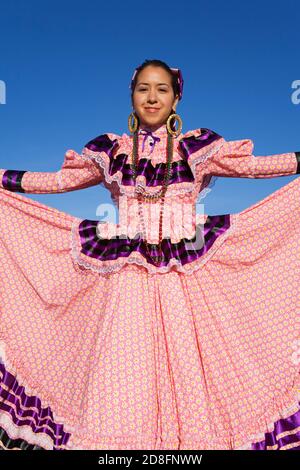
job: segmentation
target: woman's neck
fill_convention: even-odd
[[[153,133],[159,130],[164,130],[166,128],[166,124],[164,123],[162,124],[156,125],[152,125],[142,124],[140,125],[140,129],[151,131]]]

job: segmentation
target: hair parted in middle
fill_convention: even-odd
[[[169,66],[165,62],[158,59],[152,59],[150,60],[146,59],[141,65],[136,68],[136,72],[134,77],[131,83],[131,101],[133,104],[133,95],[139,74],[145,67],[150,66],[154,66],[161,67],[168,72],[171,78],[171,82],[174,94],[174,99],[176,96],[180,96],[180,90],[178,81],[178,77],[174,74]]]

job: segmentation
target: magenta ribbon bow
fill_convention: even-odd
[[[141,128],[140,133],[144,135],[142,146],[142,151],[144,151],[146,141],[149,136],[151,136],[152,137],[154,141],[152,145],[152,148],[149,154],[150,155],[153,151],[156,143],[160,141],[161,140],[159,137],[152,134],[152,131],[143,129],[142,130]],[[151,143],[150,144],[151,146]]]

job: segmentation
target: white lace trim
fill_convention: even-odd
[[[53,441],[50,436],[42,432],[37,433],[33,432],[32,428],[28,425],[17,426],[12,420],[11,415],[7,412],[1,409],[0,418],[0,426],[5,430],[11,440],[20,439],[25,440],[28,444],[33,445],[37,445],[46,449],[47,450],[53,450]],[[14,448],[6,448],[9,450],[14,450]]]
[[[102,261],[95,258],[92,258],[80,252],[82,247],[81,246],[78,223],[81,219],[76,219],[73,221],[71,233],[71,241],[70,245],[72,258],[79,265],[94,272],[102,274],[110,274],[118,271],[127,265],[135,264],[135,265],[144,267],[150,274],[163,274],[169,272],[174,268],[178,272],[184,273],[190,275],[204,265],[209,260],[225,241],[236,229],[238,225],[239,214],[230,214],[230,227],[215,240],[209,251],[199,258],[184,265],[182,265],[180,261],[174,258],[170,259],[169,263],[165,266],[161,267],[157,267],[147,262],[143,255],[135,251],[134,251],[126,257],[121,257],[116,260],[108,261]]]
[[[219,151],[219,149],[226,143],[225,139],[221,138],[214,142],[209,145],[209,150],[203,153],[201,153],[197,156],[195,155],[193,159],[193,154],[187,158],[189,163],[195,179],[196,179],[196,167],[199,163],[203,163],[214,154]],[[196,154],[198,153],[197,151]]]

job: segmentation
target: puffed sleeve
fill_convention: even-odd
[[[99,184],[103,181],[104,177],[103,169],[97,160],[87,151],[92,140],[85,145],[81,155],[73,150],[68,150],[65,154],[64,160],[61,169],[56,172],[35,172],[24,170],[0,170],[0,186],[4,189],[17,192],[43,194],[50,193],[62,193],[82,189]],[[103,153],[110,152],[113,146],[113,143],[106,134],[96,137],[96,140],[105,143],[100,150]]]
[[[293,152],[278,154],[267,156],[257,156],[253,155],[253,141],[249,139],[243,139],[245,140],[225,141],[221,147],[212,155],[209,161],[208,170],[209,174],[216,176],[231,177],[260,178],[269,178],[295,174],[300,173],[300,152]]]

